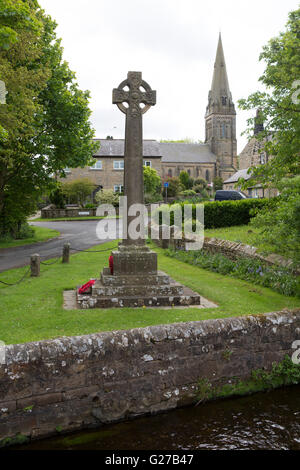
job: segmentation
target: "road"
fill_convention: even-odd
[[[12,248],[0,249],[0,272],[10,269],[24,266],[29,264],[30,256],[36,253],[40,254],[42,261],[56,257],[62,254],[62,248],[65,243],[70,242],[71,248],[75,248],[79,250],[83,250],[108,241],[108,239],[101,240],[97,237],[96,228],[100,220],[91,220],[87,221],[46,222],[31,222],[31,225],[50,228],[60,231],[60,235],[58,238],[44,242],[36,243],[33,245],[26,245]],[[121,224],[117,218],[116,223],[118,237],[114,232],[113,227],[109,227],[109,239],[113,240],[119,238],[119,230],[121,230]],[[110,221],[111,224],[115,221]]]

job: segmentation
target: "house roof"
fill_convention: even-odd
[[[124,139],[115,139],[111,140],[107,139],[95,139],[95,141],[100,143],[100,147],[98,151],[93,155],[96,157],[124,157]],[[143,140],[143,157],[150,157],[154,158],[161,157],[160,149],[159,144],[156,140]]]
[[[241,178],[244,178],[245,180],[249,180],[251,176],[251,173],[248,173],[249,168],[247,168],[238,171],[228,179],[225,182],[224,180],[224,184],[227,183],[232,183],[239,182],[237,181]]]
[[[216,156],[211,151],[208,144],[167,143],[161,143],[155,140],[143,140],[143,157],[160,158],[162,162],[173,163],[216,163]],[[95,139],[95,141],[100,143],[100,149],[93,155],[96,157],[124,157],[124,139],[115,139],[111,140],[107,139]]]

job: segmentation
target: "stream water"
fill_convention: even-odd
[[[194,450],[198,449],[209,450],[213,449],[224,450],[247,449],[254,450],[263,449],[286,450],[300,450],[300,386],[294,386],[266,393],[262,393],[240,398],[235,398],[202,404],[196,407],[184,408],[153,416],[140,418],[125,422],[103,426],[97,429],[55,437],[45,440],[36,441],[17,448],[31,450],[35,449],[108,450]]]

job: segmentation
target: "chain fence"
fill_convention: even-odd
[[[4,285],[3,290],[5,287],[9,287],[17,285],[24,281],[32,270],[32,268],[31,263],[28,268],[22,277],[17,281],[12,283],[1,280],[0,279],[0,284]],[[119,247],[117,246],[116,246],[101,250],[89,250],[73,248],[70,245],[69,250],[72,251],[78,252],[93,253],[101,253],[114,250],[115,249]],[[39,261],[40,264],[46,266],[50,266],[55,264],[59,262],[58,261],[62,259],[62,256],[58,256],[54,261],[48,262],[43,261]]]

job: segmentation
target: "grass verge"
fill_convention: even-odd
[[[16,240],[0,241],[0,249],[15,247],[39,242],[43,242],[56,237],[60,235],[59,231],[43,227],[33,226],[32,227],[34,230],[34,236],[29,238]]]
[[[281,295],[266,288],[258,287],[248,282],[235,279],[192,266],[165,256],[162,249],[157,249],[159,268],[208,299],[218,304],[219,308],[209,309],[169,309],[129,308],[104,310],[100,309],[80,310],[63,310],[63,291],[74,288],[94,277],[98,277],[103,266],[108,264],[109,251],[101,253],[79,253],[71,256],[70,264],[57,263],[50,266],[41,265],[41,276],[37,278],[27,278],[17,286],[7,287],[0,285],[0,339],[7,344],[21,343],[64,336],[79,335],[96,332],[127,329],[152,325],[245,315],[265,313],[283,309],[300,307],[300,299]],[[0,280],[8,282],[16,282],[28,268],[23,267],[0,273]],[[101,246],[97,249],[112,248],[118,244],[114,241]],[[94,246],[90,251],[97,250]]]
[[[224,227],[215,229],[205,229],[204,236],[208,237],[237,242],[257,247],[258,252],[267,254],[274,253],[274,247],[261,242],[260,239],[260,234],[258,229],[253,227],[250,225],[243,225],[239,226]]]

